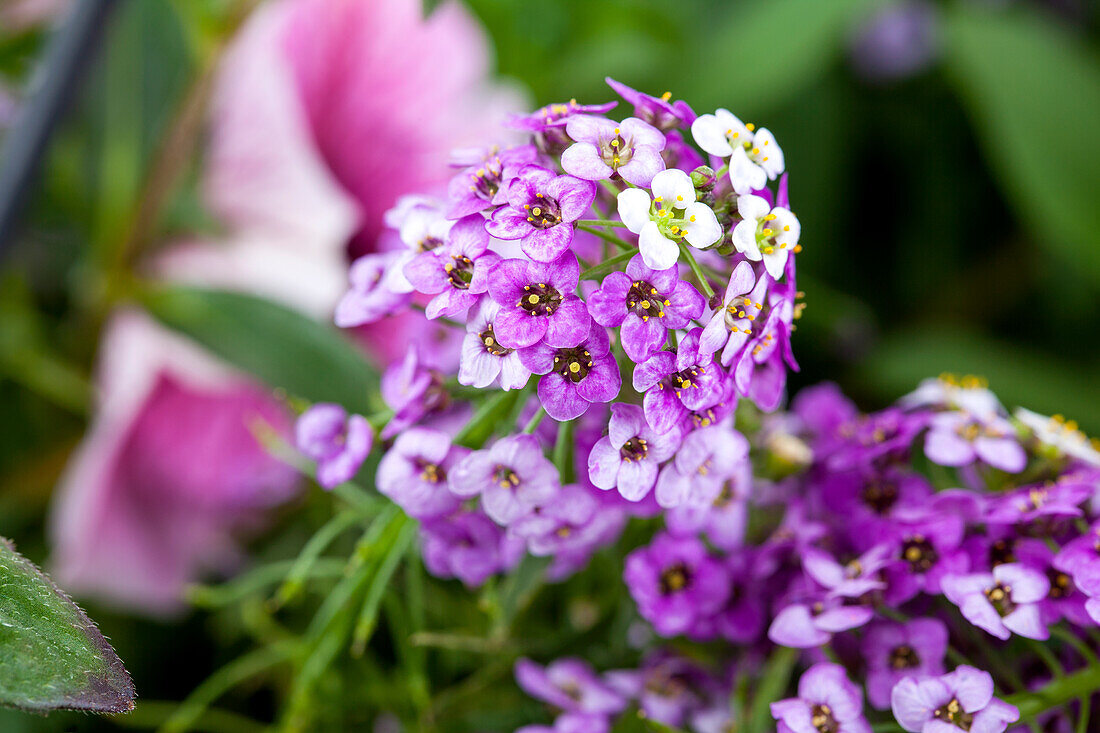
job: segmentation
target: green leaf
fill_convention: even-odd
[[[336,402],[357,413],[370,414],[379,409],[377,373],[362,353],[333,328],[322,325],[287,307],[256,296],[240,293],[181,286],[163,286],[145,293],[142,299],[149,311],[166,325],[189,336],[215,354],[273,387],[312,402]]]
[[[128,712],[134,708],[135,690],[131,679],[119,658],[92,621],[39,570],[17,552],[7,540],[0,538],[0,704],[38,711],[65,709],[113,713]]]
[[[947,71],[978,130],[978,136],[1005,192],[1040,244],[1089,269],[1093,276],[1100,279],[1100,210],[1095,199],[1100,187],[1100,135],[1096,135],[1096,120],[1100,118],[1100,62],[1074,32],[1023,6],[1009,11],[976,9],[965,3],[954,3],[946,16]]]
[[[717,106],[754,113],[777,106],[821,76],[841,54],[854,24],[883,0],[770,0],[738,6],[711,34],[709,42],[697,46],[707,49],[708,63],[725,70],[721,75],[695,74],[677,85],[675,96],[690,100],[696,109],[712,109]]]

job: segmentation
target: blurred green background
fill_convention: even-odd
[[[1100,70],[1097,3],[972,0],[908,3],[879,0],[545,0],[468,0],[495,43],[498,71],[527,87],[538,105],[574,97],[585,103],[609,100],[605,74],[655,95],[668,90],[702,113],[721,106],[774,131],[787,156],[793,207],[804,225],[798,277],[808,305],[794,338],[802,370],[791,387],[835,379],[867,409],[883,406],[926,377],[945,371],[985,375],[1006,403],[1074,416],[1091,433],[1100,432]],[[200,76],[211,68],[248,3],[213,0],[132,0],[119,3],[93,65],[52,141],[13,247],[0,264],[0,531],[34,561],[46,558],[41,526],[49,494],[88,417],[91,371],[99,329],[140,249],[176,235],[217,229],[198,203],[194,164],[147,236],[134,238],[131,230],[157,146]],[[224,658],[216,642],[233,636],[219,621],[198,613],[179,626],[137,621],[90,608],[130,667],[146,700],[180,700]],[[0,28],[0,100],[19,98],[49,37],[48,27]],[[0,730],[93,730],[112,725],[82,716],[33,717],[0,711]],[[267,703],[261,692],[244,704],[262,710]]]

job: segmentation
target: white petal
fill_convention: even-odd
[[[383,287],[395,293],[410,293],[414,291],[414,287],[404,274],[404,266],[410,262],[416,255],[415,251],[410,249],[401,251],[387,266],[381,280]]]
[[[655,221],[650,221],[643,227],[639,237],[639,250],[645,264],[654,270],[663,270],[673,266],[678,259],[679,251],[677,244],[662,235]]]
[[[789,250],[776,247],[771,254],[764,254],[763,259],[766,270],[773,279],[777,280],[781,279],[784,273],[784,269],[789,255]]]
[[[689,175],[681,170],[672,168],[659,172],[653,177],[651,186],[655,199],[661,200],[663,207],[683,208],[695,201],[695,190]]]
[[[619,216],[630,231],[637,234],[641,232],[646,223],[650,221],[650,212],[651,200],[649,194],[643,189],[630,188],[619,193],[617,199]]]
[[[729,161],[729,177],[735,192],[739,194],[747,194],[764,187],[767,182],[767,175],[763,169],[750,160],[743,147],[736,147]]]
[[[737,250],[752,260],[756,261],[760,259],[760,253],[756,239],[756,233],[757,227],[754,220],[744,220],[735,226],[732,236],[732,241]]]
[[[716,111],[715,116],[722,129],[723,134],[731,145],[739,144],[753,140],[753,134],[741,120],[726,109],[721,108]]]
[[[724,158],[730,155],[733,151],[725,135],[725,130],[715,115],[704,114],[696,118],[691,127],[692,136],[698,145],[709,154]]]
[[[712,209],[705,204],[697,202],[687,205],[685,212],[685,222],[683,227],[686,232],[685,239],[693,246],[697,248],[704,248],[715,244],[722,236],[722,230]]]
[[[755,223],[762,219],[771,211],[771,207],[766,199],[752,194],[738,196],[737,204],[738,212],[744,220],[751,220]]]
[[[777,143],[773,134],[766,128],[761,128],[756,133],[753,139],[753,159],[763,168],[769,179],[774,180],[783,172],[785,165],[783,152]]]

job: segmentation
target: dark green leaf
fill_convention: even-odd
[[[135,693],[133,684],[121,661],[92,621],[39,570],[19,554],[8,541],[0,538],[0,704],[41,711],[65,709],[115,713],[133,710]]]
[[[322,325],[287,307],[262,298],[241,293],[177,286],[165,286],[146,293],[143,300],[147,308],[166,325],[189,336],[218,356],[276,388],[313,402],[336,402],[355,412],[369,414],[379,409],[377,374],[362,354],[333,328]]]
[[[710,74],[694,74],[677,85],[676,96],[690,100],[695,109],[709,109],[719,106],[756,113],[779,104],[817,79],[841,53],[855,22],[882,0],[770,0],[736,7],[710,36],[710,41],[699,46],[707,48],[708,62],[726,71],[717,77]]]
[[[965,3],[955,3],[946,18],[947,62],[949,73],[979,132],[980,139],[1006,193],[1042,245],[1089,269],[1095,278],[1100,278],[1100,209],[1094,200],[1100,188],[1100,138],[1095,127],[1100,116],[1100,67],[1094,54],[1068,29],[1049,20],[1037,12],[1020,6],[1011,12],[976,9]]]

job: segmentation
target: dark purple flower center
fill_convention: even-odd
[[[875,477],[865,482],[861,494],[861,499],[864,504],[879,515],[884,515],[891,509],[898,499],[898,488],[895,482]]]
[[[577,681],[572,679],[557,685],[560,691],[575,702],[579,702],[582,698],[583,695],[581,687]]]
[[[578,383],[586,377],[594,363],[589,350],[580,347],[565,349],[559,349],[554,358],[554,370],[573,383]]]
[[[489,325],[486,329],[479,334],[479,338],[485,349],[485,351],[494,356],[502,357],[512,353],[514,350],[501,346],[495,337],[493,326]]]
[[[989,553],[989,558],[991,566],[996,566],[1016,562],[1015,548],[1016,542],[1015,538],[1010,539],[1001,539],[996,541],[990,546]]]
[[[813,706],[811,713],[811,720],[812,724],[819,733],[837,733],[840,728],[839,724],[833,715],[831,708],[826,704],[822,703]]]
[[[722,508],[730,504],[735,497],[733,485],[731,481],[726,481],[723,484],[719,494],[711,504],[716,508]]]
[[[934,565],[938,559],[938,554],[930,541],[922,535],[915,535],[904,542],[901,555],[904,560],[908,562],[912,571],[918,573],[928,572]]]
[[[474,172],[471,176],[471,184],[469,188],[474,195],[486,201],[492,201],[500,188],[503,164],[499,157],[495,156],[491,159],[486,161],[485,165]]]
[[[622,460],[629,462],[634,461],[640,461],[646,458],[648,451],[648,444],[646,440],[640,437],[636,436],[626,442],[620,449],[620,453]]]
[[[431,483],[436,484],[445,483],[447,476],[446,472],[440,465],[421,459],[416,459],[415,464],[419,472],[420,478],[425,481]]]
[[[538,193],[536,203],[523,205],[527,215],[527,221],[535,227],[541,229],[548,229],[561,223],[560,206],[556,200],[546,197],[543,193]]]
[[[1015,610],[1016,605],[1011,598],[1011,587],[1007,586],[1002,583],[998,583],[994,586],[986,590],[985,595],[995,609],[1002,617],[1011,613]]]
[[[464,255],[458,256],[452,255],[453,262],[447,263],[444,267],[448,278],[453,287],[460,290],[468,290],[473,277],[474,264],[472,260]]]
[[[563,301],[563,296],[558,290],[544,283],[524,285],[524,293],[517,305],[532,315],[541,316],[551,316]]]
[[[690,571],[684,563],[680,562],[672,565],[667,568],[661,573],[659,581],[662,595],[669,595],[683,590],[690,584],[691,578]]]
[[[1073,594],[1076,588],[1067,574],[1052,568],[1048,568],[1047,573],[1050,584],[1050,588],[1049,597],[1055,599],[1061,599]]]
[[[492,475],[494,482],[498,484],[501,488],[512,489],[520,485],[520,479],[512,468],[499,464],[494,467]]]
[[[665,307],[670,305],[670,301],[662,296],[656,288],[644,281],[634,281],[627,293],[626,298],[627,308],[641,317],[645,322],[651,317],[661,318],[665,316]]]
[[[913,669],[919,666],[920,662],[919,658],[914,649],[906,643],[893,648],[890,654],[890,666],[895,670]]]
[[[954,698],[945,705],[932,711],[935,718],[952,724],[965,731],[969,731],[973,722],[974,717],[973,714],[965,712],[962,708],[957,698]]]

